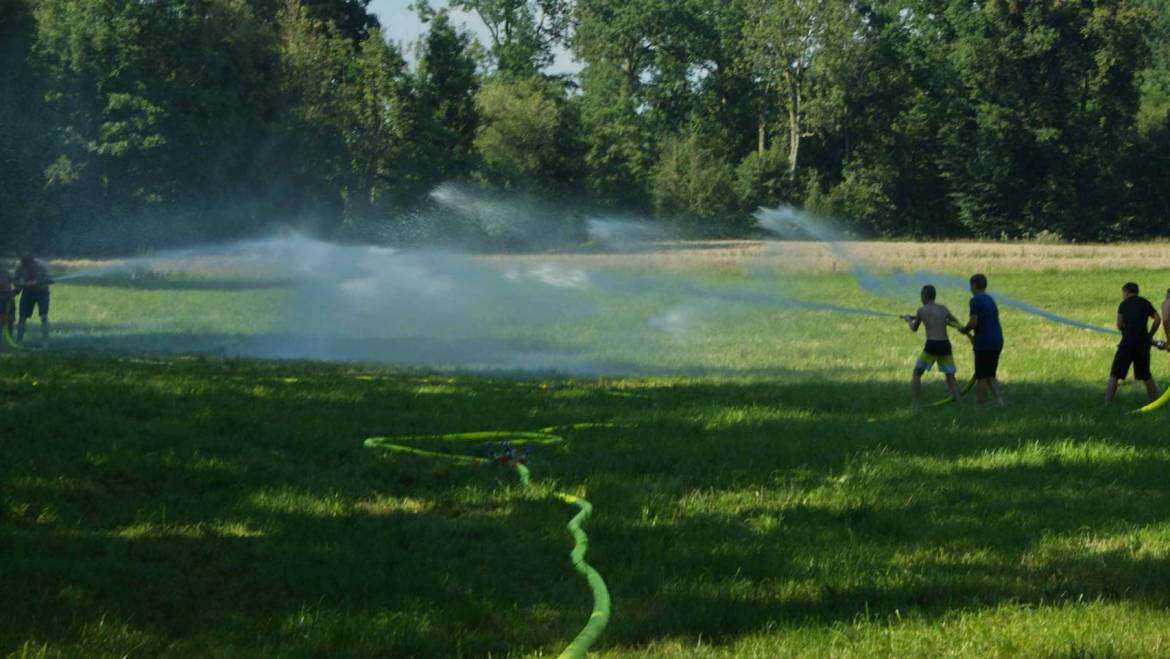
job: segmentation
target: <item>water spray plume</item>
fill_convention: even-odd
[[[861,288],[876,295],[891,297],[915,297],[923,285],[949,286],[962,290],[969,290],[968,280],[943,273],[930,271],[898,272],[878,274],[866,269],[861,260],[851,253],[846,242],[846,234],[827,221],[789,206],[770,209],[760,209],[756,215],[760,227],[777,237],[786,238],[805,236],[826,244],[837,258],[850,265],[850,272]],[[997,292],[994,297],[1001,304],[1044,319],[1076,328],[1106,334],[1117,334],[1116,331],[1062,316]]]
[[[657,242],[670,239],[672,232],[660,224],[618,219],[593,217],[586,220],[586,232],[590,240],[618,251],[631,251],[648,247]]]
[[[692,372],[704,359],[687,351],[693,341],[679,342],[710,320],[716,328],[733,311],[769,309],[836,313],[870,317],[897,317],[889,312],[802,299],[761,287],[778,282],[713,279],[695,275],[597,269],[588,269],[534,256],[479,256],[447,248],[421,247],[398,249],[374,245],[328,243],[292,231],[265,238],[161,252],[70,273],[56,281],[82,283],[107,278],[101,285],[158,288],[265,288],[265,311],[245,333],[229,334],[201,316],[194,327],[181,308],[173,314],[131,320],[112,335],[99,327],[91,344],[130,350],[202,351],[267,358],[302,358],[411,364],[442,369],[570,372],[584,374]],[[484,227],[499,225],[504,232],[555,235],[566,221],[530,199],[514,201],[467,186],[445,185],[433,191],[435,203]],[[591,238],[616,251],[629,251],[672,235],[668,226],[634,220],[594,217],[585,223]],[[813,233],[818,227],[790,209],[783,215]],[[614,313],[616,304],[634,313]]]

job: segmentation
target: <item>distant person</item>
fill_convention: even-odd
[[[934,285],[925,285],[921,291],[922,307],[918,309],[915,315],[904,317],[911,331],[916,332],[920,326],[926,325],[926,342],[923,350],[917,360],[912,377],[912,401],[915,408],[921,407],[921,376],[937,364],[940,372],[946,376],[946,381],[955,402],[959,404],[961,396],[955,374],[957,369],[953,357],[953,350],[947,334],[947,326],[952,323],[958,326],[958,321],[946,306],[935,303],[937,293]]]
[[[1128,282],[1122,288],[1123,300],[1120,304],[1117,313],[1116,325],[1123,335],[1118,345],[1108,382],[1105,400],[1108,405],[1115,397],[1119,381],[1126,378],[1132,365],[1135,379],[1144,382],[1150,401],[1158,399],[1158,390],[1150,372],[1150,360],[1151,344],[1162,322],[1160,315],[1146,298],[1139,296],[1139,288],[1136,283]],[[1152,327],[1147,324],[1150,318],[1154,319]]]
[[[34,258],[31,254],[25,254],[15,272],[16,285],[21,291],[19,308],[20,312],[17,330],[17,342],[23,342],[26,329],[26,323],[36,309],[41,320],[41,337],[42,347],[47,345],[50,330],[48,317],[50,301],[49,287],[51,282],[47,266],[44,262]]]
[[[0,332],[7,332],[10,337],[12,333],[15,316],[15,292],[12,283],[11,275],[5,270],[0,270]]]
[[[1004,402],[1000,385],[997,379],[998,366],[1004,343],[997,305],[994,299],[986,293],[987,279],[984,274],[975,274],[969,280],[972,296],[969,302],[969,322],[959,330],[966,335],[974,331],[973,342],[977,402],[983,405],[986,401],[989,388],[999,406],[1003,406]]]

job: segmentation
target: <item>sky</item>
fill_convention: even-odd
[[[404,54],[411,63],[415,62],[413,43],[426,32],[426,26],[420,22],[416,13],[408,8],[413,0],[372,0],[369,5],[369,10],[377,16],[387,37],[403,46]],[[453,11],[451,15],[454,24],[470,31],[486,46],[490,40],[486,28],[476,15],[461,11]],[[556,60],[549,70],[550,73],[576,73],[581,69],[581,65],[574,61],[566,50],[559,49],[556,55]],[[431,0],[431,6],[436,9],[444,7],[448,4],[443,0]]]

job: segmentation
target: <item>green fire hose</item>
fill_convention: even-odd
[[[544,428],[537,431],[494,431],[397,437],[372,437],[364,440],[364,446],[404,454],[448,460],[460,465],[499,463],[515,467],[520,481],[526,487],[530,487],[530,472],[523,460],[513,458],[510,454],[497,459],[423,449],[408,445],[413,443],[442,441],[491,442],[511,447],[526,445],[556,445],[565,442],[558,432],[611,426],[607,424],[574,424],[566,426]],[[559,655],[559,659],[579,659],[583,657],[607,626],[611,613],[611,602],[607,587],[600,573],[585,561],[588,545],[588,538],[581,525],[592,515],[592,505],[585,499],[568,494],[556,492],[553,496],[566,504],[577,507],[578,511],[566,525],[574,541],[570,557],[575,568],[585,579],[592,593],[593,605],[589,620],[573,640]]]
[[[1170,400],[1170,384],[1159,398],[1143,407],[1133,411],[1132,414],[1143,414],[1159,410],[1167,404]],[[1166,343],[1161,341],[1155,341],[1152,345],[1160,350],[1170,350]]]
[[[7,314],[0,313],[0,320],[2,320],[2,327],[0,327],[0,335],[2,335],[4,342],[14,350],[20,350],[22,347],[11,335]]]
[[[1140,414],[1152,412],[1160,409],[1170,402],[1170,386],[1168,386],[1165,392],[1156,400],[1143,407],[1138,409],[1133,412],[1135,414]]]
[[[977,382],[974,373],[971,378],[967,383],[960,391],[960,398],[966,395],[973,389]],[[956,401],[953,397],[949,396],[945,398],[930,404],[929,407],[941,407]],[[959,329],[963,326],[953,320],[947,323],[951,328]],[[973,336],[967,335],[969,341],[974,344]]]

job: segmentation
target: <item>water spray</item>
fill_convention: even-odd
[[[865,269],[847,247],[848,236],[822,219],[790,206],[782,206],[777,208],[767,209],[761,208],[756,214],[757,222],[762,229],[779,237],[786,237],[796,231],[828,246],[835,256],[850,266],[850,272],[860,287],[871,293],[884,296],[905,294],[928,283],[949,285],[962,290],[968,289],[968,282],[956,276],[931,271],[897,272],[879,276]],[[1084,330],[1107,334],[1118,334],[1114,330],[1069,318],[1040,308],[1008,296],[996,293],[995,298],[1001,304],[1047,320]]]

